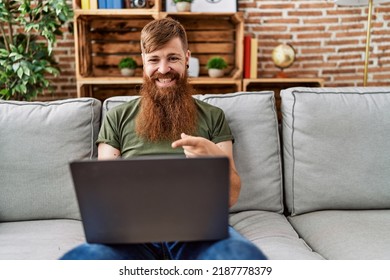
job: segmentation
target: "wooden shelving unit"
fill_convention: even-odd
[[[192,83],[199,93],[228,93],[242,90],[243,18],[243,14],[239,12],[235,13],[171,13],[163,12],[161,0],[150,1],[155,4],[146,9],[113,9],[81,10],[81,0],[73,0],[75,35],[77,93],[78,97],[89,96],[103,100],[108,97],[116,95],[137,95],[142,82],[142,70],[141,51],[139,43],[141,30],[148,22],[158,18],[171,17],[181,22],[186,29],[192,56],[198,58],[200,63],[200,76],[196,78],[190,78],[190,83]],[[216,55],[224,57],[229,65],[224,78],[208,78],[205,66],[209,58]],[[135,58],[139,66],[136,70],[135,77],[122,77],[117,66],[121,58],[128,56]]]
[[[243,79],[243,91],[261,91],[270,90],[275,92],[275,98],[277,110],[278,117],[279,123],[281,120],[281,113],[280,108],[281,104],[280,91],[287,88],[300,86],[307,87],[324,87],[324,80],[320,78],[261,78],[259,79]]]

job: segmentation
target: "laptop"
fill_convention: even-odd
[[[228,236],[229,166],[228,158],[220,157],[199,157],[195,158],[175,157],[137,157],[132,159],[75,161],[70,163],[70,167],[87,242],[92,243],[117,244],[180,241],[193,241],[223,239]]]

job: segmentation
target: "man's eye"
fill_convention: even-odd
[[[158,59],[149,59],[148,62],[151,63],[157,63],[158,61]]]
[[[172,61],[176,61],[180,59],[177,57],[170,57],[169,60]]]

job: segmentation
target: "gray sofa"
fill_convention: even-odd
[[[242,191],[238,202],[231,210],[230,222],[235,228],[261,248],[270,259],[390,259],[390,143],[390,88],[290,88],[282,92],[282,126],[278,126],[273,92],[236,93],[223,95],[204,95],[196,97],[223,109],[235,136],[234,153],[236,164],[242,180]],[[103,104],[92,98],[72,99],[45,103],[33,102],[0,101],[0,259],[56,259],[68,250],[84,241],[84,235],[68,165],[69,161],[96,157],[95,140],[99,129],[101,117],[108,109],[134,97],[115,97],[106,100]]]

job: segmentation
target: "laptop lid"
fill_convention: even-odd
[[[100,243],[113,244],[159,242],[168,241],[190,241],[219,239],[227,237],[228,233],[229,170],[228,158],[212,157],[185,158],[181,157],[140,157],[138,158],[99,161],[95,160],[71,162],[70,166],[84,228],[86,239],[89,243]]]

